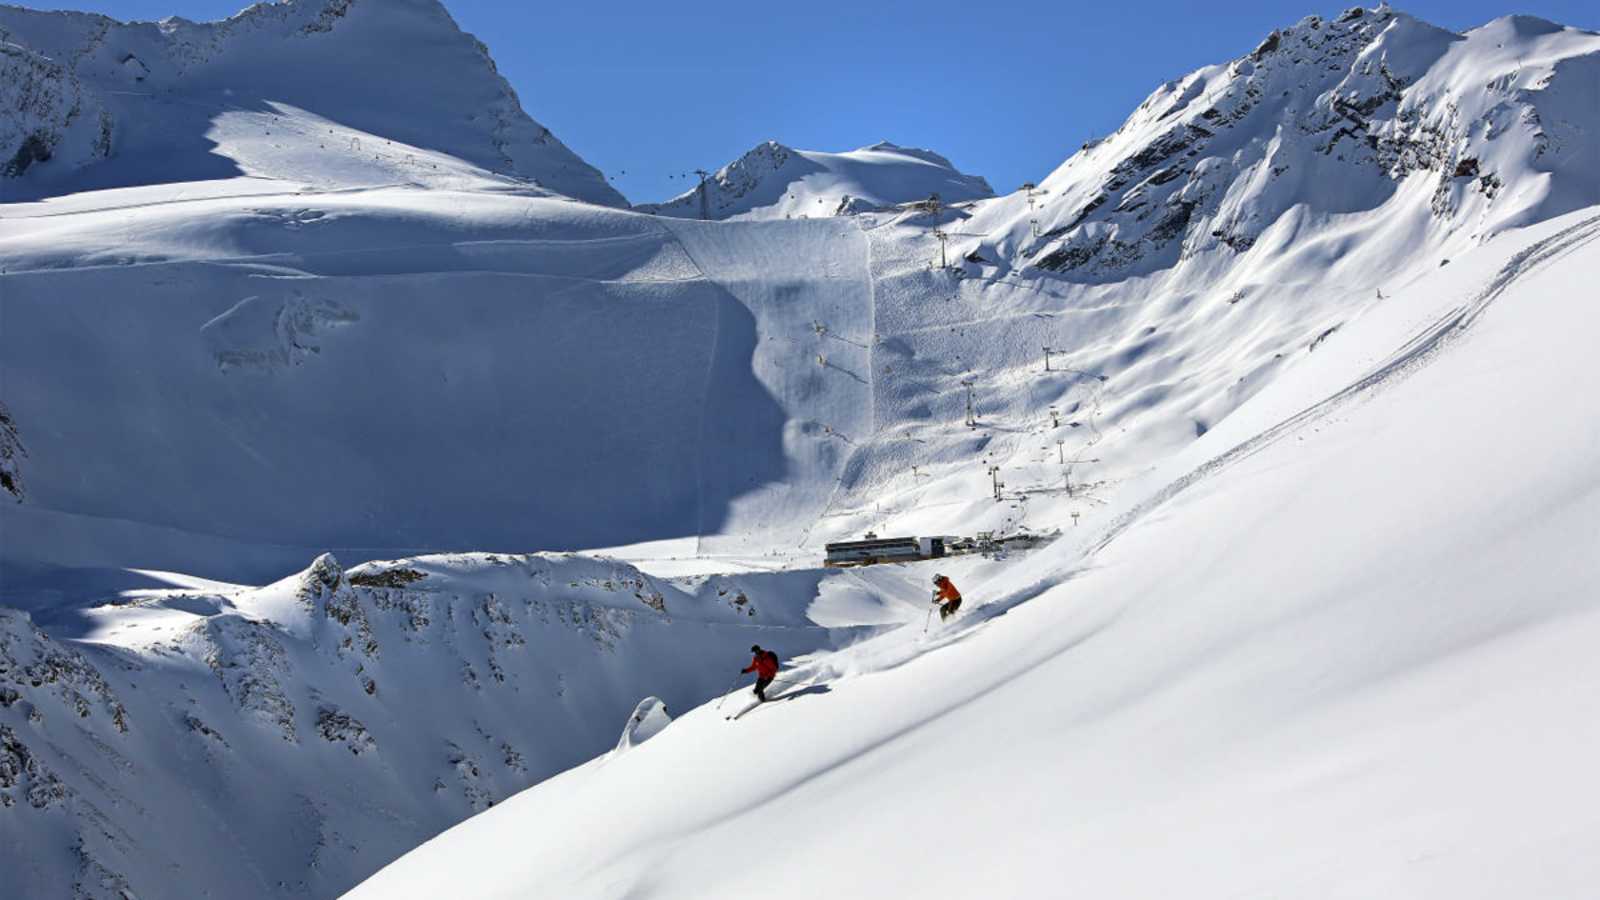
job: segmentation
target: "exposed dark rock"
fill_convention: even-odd
[[[398,567],[387,569],[357,573],[349,576],[349,583],[354,586],[367,587],[401,588],[427,577],[426,573],[405,567]]]
[[[1199,204],[1193,201],[1180,201],[1171,206],[1162,219],[1148,231],[1147,240],[1157,244],[1165,243],[1183,234]]]
[[[1280,32],[1275,30],[1255,48],[1251,55],[1253,61],[1258,62],[1279,49],[1281,38]]]
[[[0,170],[0,176],[11,177],[19,176],[35,163],[48,161],[53,154],[52,146],[46,136],[35,133],[25,138],[13,156]]]
[[[3,404],[0,404],[0,487],[20,502],[24,495],[19,465],[21,458],[27,454],[18,434],[16,426]]]
[[[1102,239],[1083,246],[1061,246],[1038,260],[1035,264],[1038,268],[1055,271],[1071,270],[1082,267],[1093,259],[1105,245],[1105,241]]]
[[[377,744],[363,723],[351,716],[331,707],[323,707],[318,710],[317,732],[326,741],[345,744],[352,754],[356,755],[376,749]]]

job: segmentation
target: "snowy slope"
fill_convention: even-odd
[[[325,548],[361,560],[423,549],[575,549],[682,536],[778,531],[790,547],[825,505],[844,462],[845,436],[868,433],[869,389],[851,352],[836,352],[824,367],[795,346],[821,317],[857,336],[871,330],[866,236],[844,221],[780,222],[738,227],[660,219],[559,201],[478,194],[389,189],[329,195],[201,199],[56,213],[20,203],[0,221],[0,256],[5,259],[4,401],[28,455],[21,465],[29,502],[3,508],[19,537],[0,550],[15,566],[38,560],[77,567],[135,565],[248,581],[280,573]],[[734,527],[733,499],[754,492],[760,500]],[[76,360],[69,378],[56,373],[61,358]]]
[[[529,117],[481,43],[461,31],[438,0],[289,0],[257,4],[224,21],[200,24],[173,17],[157,23],[124,23],[96,15],[0,7],[0,195],[9,201],[93,189],[248,177],[318,187],[474,181],[482,186],[555,193],[606,205],[626,205],[600,174]]]
[[[100,56],[63,54],[97,18],[0,9],[45,116],[104,101],[129,153],[81,167],[87,119],[59,125],[80,146],[5,182],[0,228],[0,595],[5,612],[2,820],[28,895],[125,879],[138,894],[331,895],[443,827],[581,760],[614,753],[527,796],[542,809],[476,849],[518,839],[513,867],[470,855],[486,889],[527,894],[531,877],[581,895],[737,889],[734,879],[786,874],[831,834],[867,848],[907,803],[927,822],[953,810],[1009,842],[961,876],[1049,891],[1009,854],[1037,839],[1006,828],[1039,820],[1090,874],[1093,837],[1213,818],[1291,862],[1319,843],[1306,820],[1285,819],[1290,846],[1248,829],[1278,813],[1272,785],[1343,783],[1350,763],[1256,748],[1268,786],[1226,759],[1231,739],[1290,728],[1284,709],[1396,740],[1390,761],[1441,745],[1413,705],[1335,711],[1344,687],[1442,665],[1498,665],[1461,647],[1560,609],[1593,574],[1577,542],[1594,531],[1582,465],[1596,417],[1570,345],[1586,323],[1570,287],[1593,265],[1596,36],[1518,18],[1455,36],[1385,10],[1299,23],[1253,54],[1161,88],[1118,134],[1076,156],[1033,193],[924,207],[925,178],[965,180],[932,154],[879,147],[837,155],[817,182],[752,164],[727,222],[614,209],[586,175],[563,185],[551,144],[509,169],[493,158],[493,121],[438,133],[433,120],[325,106],[324,89],[229,106],[206,80],[289,55],[318,71],[421,77],[358,51],[371,35],[438,35],[454,61],[437,113],[493,107],[500,80],[434,4],[363,2],[324,22],[315,4],[260,6],[218,26],[126,26],[194,63],[178,94],[199,104],[192,127],[120,105]],[[922,641],[927,566],[817,573],[824,541],[879,533],[951,534],[1060,528],[1064,537],[1034,554],[948,565],[976,606],[966,623]],[[751,715],[731,742],[719,715],[684,711],[723,689],[756,633],[824,685]],[[795,816],[806,837],[765,869],[734,861],[750,819],[712,825],[745,806]],[[1419,700],[1506,717],[1549,683],[1507,677],[1515,689],[1470,708],[1450,681],[1431,682]],[[1464,821],[1437,791],[1371,818],[1367,780],[1346,832],[1391,826],[1413,808]],[[605,843],[573,847],[568,789],[619,817]],[[170,166],[144,165],[130,120],[204,138],[197,153],[149,143]],[[890,839],[881,867],[840,850],[868,886],[929,847]],[[848,174],[863,190],[842,216],[780,205],[833,196]],[[1480,555],[1535,598],[1510,611],[1498,603],[1512,588],[1467,565]],[[867,769],[887,779],[871,816],[850,801]],[[1182,761],[1192,746],[1236,792],[1216,793]],[[665,783],[706,786],[688,807],[653,808]],[[429,885],[432,849],[385,877]],[[404,586],[352,582],[400,569],[428,573]],[[1066,820],[1100,784],[1099,818]],[[1302,807],[1328,819],[1331,793],[1310,791]],[[604,549],[627,563],[533,552]],[[1552,813],[1549,827],[1587,838],[1587,824]],[[1386,873],[1364,845],[1327,844]],[[1191,705],[1219,730],[1185,730]],[[1544,550],[1570,566],[1527,569]],[[905,783],[949,787],[916,800]]]
[[[942,156],[929,150],[900,147],[886,141],[843,153],[796,150],[770,140],[712,174],[703,184],[661,204],[639,204],[638,211],[683,218],[748,220],[834,216],[925,200],[934,194],[947,204],[993,197],[993,191],[982,177],[963,174]]]
[[[831,510],[843,531],[944,532],[977,516],[991,527],[1071,527],[1061,508],[1037,502],[1077,484],[1083,521],[1095,519],[1109,493],[1217,426],[1264,386],[1336,346],[1344,330],[1392,301],[1409,305],[1416,285],[1441,266],[1462,261],[1502,229],[1600,203],[1592,158],[1600,158],[1595,72],[1600,36],[1515,16],[1457,36],[1385,8],[1350,11],[1333,22],[1310,18],[1270,36],[1256,51],[1228,64],[1205,69],[1158,89],[1117,133],[1077,154],[1035,189],[933,216],[920,210],[861,216],[873,241],[877,440],[857,450]],[[1013,493],[1003,516],[950,501],[982,494],[992,464]],[[972,381],[979,425],[965,442],[940,426],[963,418],[963,381]],[[942,256],[936,226],[947,236],[952,272],[928,267]]]
[[[679,717],[638,751],[571,770],[444,834],[368,881],[353,897],[653,896],[1083,896],[1586,897],[1599,876],[1600,815],[1570,798],[1592,791],[1600,734],[1591,690],[1597,669],[1600,484],[1591,463],[1600,449],[1600,383],[1592,367],[1575,366],[1599,321],[1583,287],[1600,260],[1600,218],[1591,210],[1496,239],[1471,265],[1438,274],[1408,309],[1367,320],[1339,356],[1282,381],[1149,480],[1143,500],[1124,503],[1127,520],[1013,565],[942,563],[978,604],[965,620],[929,639],[909,627],[812,660],[798,670],[807,688],[731,724],[706,707]]]

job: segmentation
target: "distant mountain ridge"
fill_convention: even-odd
[[[427,182],[441,167],[429,154],[444,154],[492,177],[595,203],[620,207],[626,203],[603,177],[528,115],[480,41],[461,31],[439,0],[289,0],[254,5],[221,22],[197,23],[175,17],[156,22],[123,23],[101,15],[0,6],[0,178],[0,187],[11,200],[100,188],[248,175],[293,180],[311,172],[338,187],[383,182]],[[373,158],[399,149],[405,158],[374,171]],[[291,122],[302,140],[286,141]]]
[[[993,197],[993,191],[982,177],[963,174],[946,158],[930,150],[901,147],[885,141],[843,153],[798,150],[769,139],[707,178],[703,192],[700,185],[662,204],[639,204],[639,211],[684,218],[745,219],[816,217],[846,214],[925,199],[936,193],[943,202],[962,202]]]

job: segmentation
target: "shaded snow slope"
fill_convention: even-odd
[[[844,462],[847,436],[870,432],[865,350],[833,353],[823,366],[794,346],[820,317],[859,336],[871,332],[866,236],[846,221],[786,222],[741,226],[678,222],[551,200],[392,189],[339,194],[206,199],[52,214],[24,204],[0,223],[0,257],[4,258],[3,398],[26,448],[27,503],[3,507],[16,535],[2,550],[13,565],[42,561],[72,566],[141,566],[245,580],[281,572],[309,552],[332,548],[359,559],[430,549],[582,548],[682,536],[772,533],[790,547],[824,507]],[[136,236],[125,231],[130,210],[142,224]]]
[[[460,30],[438,0],[292,0],[255,5],[224,21],[200,24],[173,17],[157,23],[123,23],[98,15],[0,7],[0,197],[9,200],[132,185],[203,181],[250,176],[322,187],[472,181],[483,186],[548,192],[615,206],[626,205],[600,174],[527,115],[481,43]]]
[[[703,185],[661,204],[639,204],[638,211],[682,218],[717,219],[760,219],[829,217],[924,200],[935,194],[946,204],[993,197],[993,191],[983,177],[961,174],[947,159],[929,150],[906,148],[884,142],[842,153],[796,150],[770,140],[712,174]]]
[[[920,593],[900,580],[815,571],[663,581],[614,560],[570,556],[469,554],[410,558],[344,569],[326,554],[302,572],[263,588],[203,583],[130,591],[82,613],[81,638],[54,638],[15,610],[0,610],[0,856],[10,897],[54,897],[74,883],[88,896],[331,897],[435,832],[622,741],[636,749],[673,714],[727,688],[756,640],[790,658],[858,636],[860,628],[817,626],[806,614],[810,603],[871,584],[875,598]]]
[[[732,724],[707,707],[686,712],[644,745],[563,774],[434,839],[363,885],[352,897],[549,895],[576,898],[835,895],[1022,896],[1068,892],[1094,896],[1580,897],[1596,882],[1600,817],[1582,802],[1600,740],[1592,691],[1600,626],[1594,536],[1600,533],[1600,411],[1594,367],[1576,366],[1599,322],[1585,283],[1600,261],[1600,222],[1592,210],[1499,238],[1470,263],[1436,275],[1409,308],[1392,307],[1354,327],[1342,350],[1283,379],[1120,501],[1121,520],[1009,565],[967,561],[945,563],[973,605],[965,618],[927,638],[914,625],[808,661],[794,672],[809,686]],[[758,865],[738,855],[755,832],[766,836]]]

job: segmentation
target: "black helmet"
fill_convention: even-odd
[[[758,645],[752,645],[751,650],[753,652],[761,652],[762,648]]]
[[[947,580],[945,575],[941,574],[935,574],[932,579],[935,584],[941,583]]]

